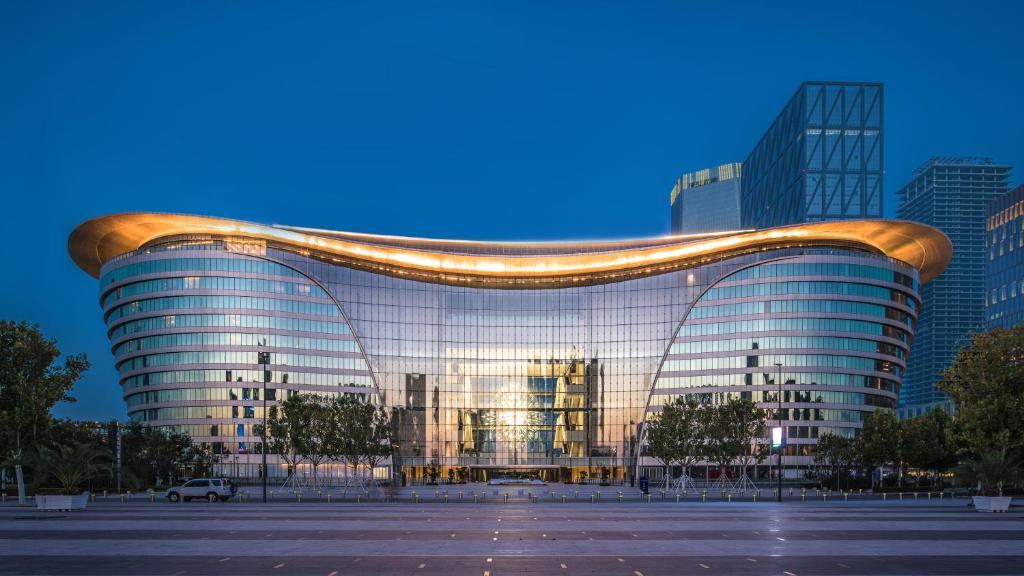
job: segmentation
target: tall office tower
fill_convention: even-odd
[[[677,180],[671,192],[671,229],[673,234],[692,234],[741,230],[740,208],[741,163],[730,163],[695,172],[684,174]]]
[[[1007,192],[1011,166],[996,164],[989,158],[956,157],[952,158],[932,158],[915,171],[911,180],[897,192],[898,202],[897,218],[928,224],[943,231],[952,241],[954,254],[951,264],[942,275],[922,290],[922,310],[901,393],[899,417],[913,417],[940,405],[951,408],[946,397],[935,385],[956,354],[984,325],[985,315],[984,302],[986,250],[986,210],[989,203]]]
[[[985,306],[985,331],[997,328],[1011,328],[1024,322],[1024,186],[1019,186],[990,203],[987,210],[985,244],[987,253],[985,277],[985,290],[983,298]]]
[[[883,214],[883,86],[878,83],[825,82],[803,82],[744,162],[744,176],[742,181],[741,208],[743,228],[760,229],[783,225],[823,220],[881,218]]]

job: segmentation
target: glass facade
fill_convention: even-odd
[[[815,440],[826,431],[852,436],[870,411],[895,406],[919,307],[919,274],[915,267],[871,251],[839,246],[774,246],[705,258],[693,266],[555,288],[495,288],[416,280],[353,264],[302,246],[231,239],[197,235],[161,239],[102,263],[100,299],[131,420],[185,432],[240,466],[241,474],[256,475],[260,443],[254,432],[265,399],[270,405],[296,393],[351,394],[386,407],[391,414],[397,450],[390,464],[398,482],[419,483],[429,479],[482,480],[511,471],[525,471],[551,481],[625,483],[648,464],[641,454],[644,419],[678,394],[719,402],[732,397],[750,398],[784,420],[790,439],[790,466],[809,466]],[[257,351],[271,352],[270,379],[264,399]],[[456,243],[442,249],[454,257],[470,250]],[[779,367],[781,363],[783,409],[777,413]],[[546,249],[561,255],[573,247],[555,244]],[[270,475],[285,474],[275,463]]]
[[[954,409],[946,397],[935,385],[956,354],[985,325],[986,264],[988,257],[986,246],[986,211],[989,204],[1006,193],[1011,169],[986,158],[932,158],[915,171],[910,182],[898,191],[897,218],[928,224],[944,232],[953,243],[953,258],[946,270],[922,289],[923,310],[909,363],[898,413],[902,417],[913,417],[940,405],[949,410]]]
[[[997,328],[1012,328],[1024,322],[1024,186],[1020,186],[990,202],[987,210],[985,244],[987,255],[985,266],[985,290],[983,298],[985,309],[985,331]]]
[[[737,162],[682,175],[675,184],[670,194],[671,212],[671,230],[673,234],[693,234],[741,230],[740,207],[741,173],[743,166]]]
[[[742,228],[760,229],[790,224],[824,220],[868,218],[881,218],[883,214],[883,86],[877,83],[805,82],[799,88],[743,163],[744,172],[741,196]]]

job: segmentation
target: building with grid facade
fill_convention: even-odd
[[[880,218],[883,214],[883,86],[877,83],[827,82],[803,82],[743,163],[741,206],[742,227],[759,229],[804,222],[841,219]]]
[[[1024,322],[1024,186],[1019,186],[1006,194],[997,198],[989,204],[987,212],[985,243],[987,255],[985,278],[985,290],[983,298],[985,307],[985,331],[997,328],[1012,328]]]
[[[938,406],[953,410],[947,398],[935,385],[956,354],[985,325],[986,251],[987,209],[990,203],[1007,193],[1011,166],[997,164],[989,158],[955,157],[929,159],[914,172],[911,181],[898,190],[898,218],[924,223],[943,231],[953,243],[953,259],[946,271],[922,290],[923,310],[914,342],[898,410],[901,417],[913,417]]]
[[[68,249],[78,265],[99,280],[99,299],[130,420],[189,434],[218,455],[229,455],[243,475],[256,476],[261,444],[254,428],[262,419],[264,400],[272,405],[293,394],[354,395],[386,408],[392,416],[394,454],[382,474],[403,482],[478,481],[514,473],[551,481],[624,483],[636,477],[646,418],[680,395],[713,402],[746,397],[783,420],[789,439],[787,466],[810,466],[816,438],[828,432],[852,437],[872,410],[895,407],[919,308],[919,286],[942,271],[949,259],[949,241],[936,229],[909,222],[849,221],[808,224],[757,231],[614,242],[498,243],[419,239],[274,226],[199,216],[129,213],[88,220],[72,232]],[[265,394],[259,352],[271,355]],[[274,457],[269,475],[285,475]],[[331,478],[332,465],[320,466],[321,478]],[[777,411],[779,382],[783,389],[781,413]]]
[[[742,165],[737,162],[681,175],[670,192],[671,216],[671,230],[673,234],[696,234],[714,232],[735,231],[741,229],[740,204]]]

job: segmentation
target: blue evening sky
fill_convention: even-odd
[[[66,236],[83,219],[117,211],[148,210],[207,214],[271,223],[417,236],[481,239],[566,239],[640,237],[668,233],[670,187],[680,172],[742,159],[803,79],[885,82],[885,211],[894,213],[896,189],[931,155],[983,155],[1024,167],[1023,2],[525,2],[175,2],[32,1],[0,0],[0,192],[2,199],[0,317],[36,322],[68,352],[87,351],[94,367],[74,390],[79,402],[58,408],[59,415],[86,418],[125,417],[99,308],[96,282],[73,265],[66,253]]]

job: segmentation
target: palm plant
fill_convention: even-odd
[[[55,448],[45,447],[40,448],[40,460],[45,474],[55,480],[60,487],[61,494],[70,495],[80,493],[82,485],[99,473],[108,468],[109,455],[108,451],[87,443],[77,443],[70,445],[60,445]]]

